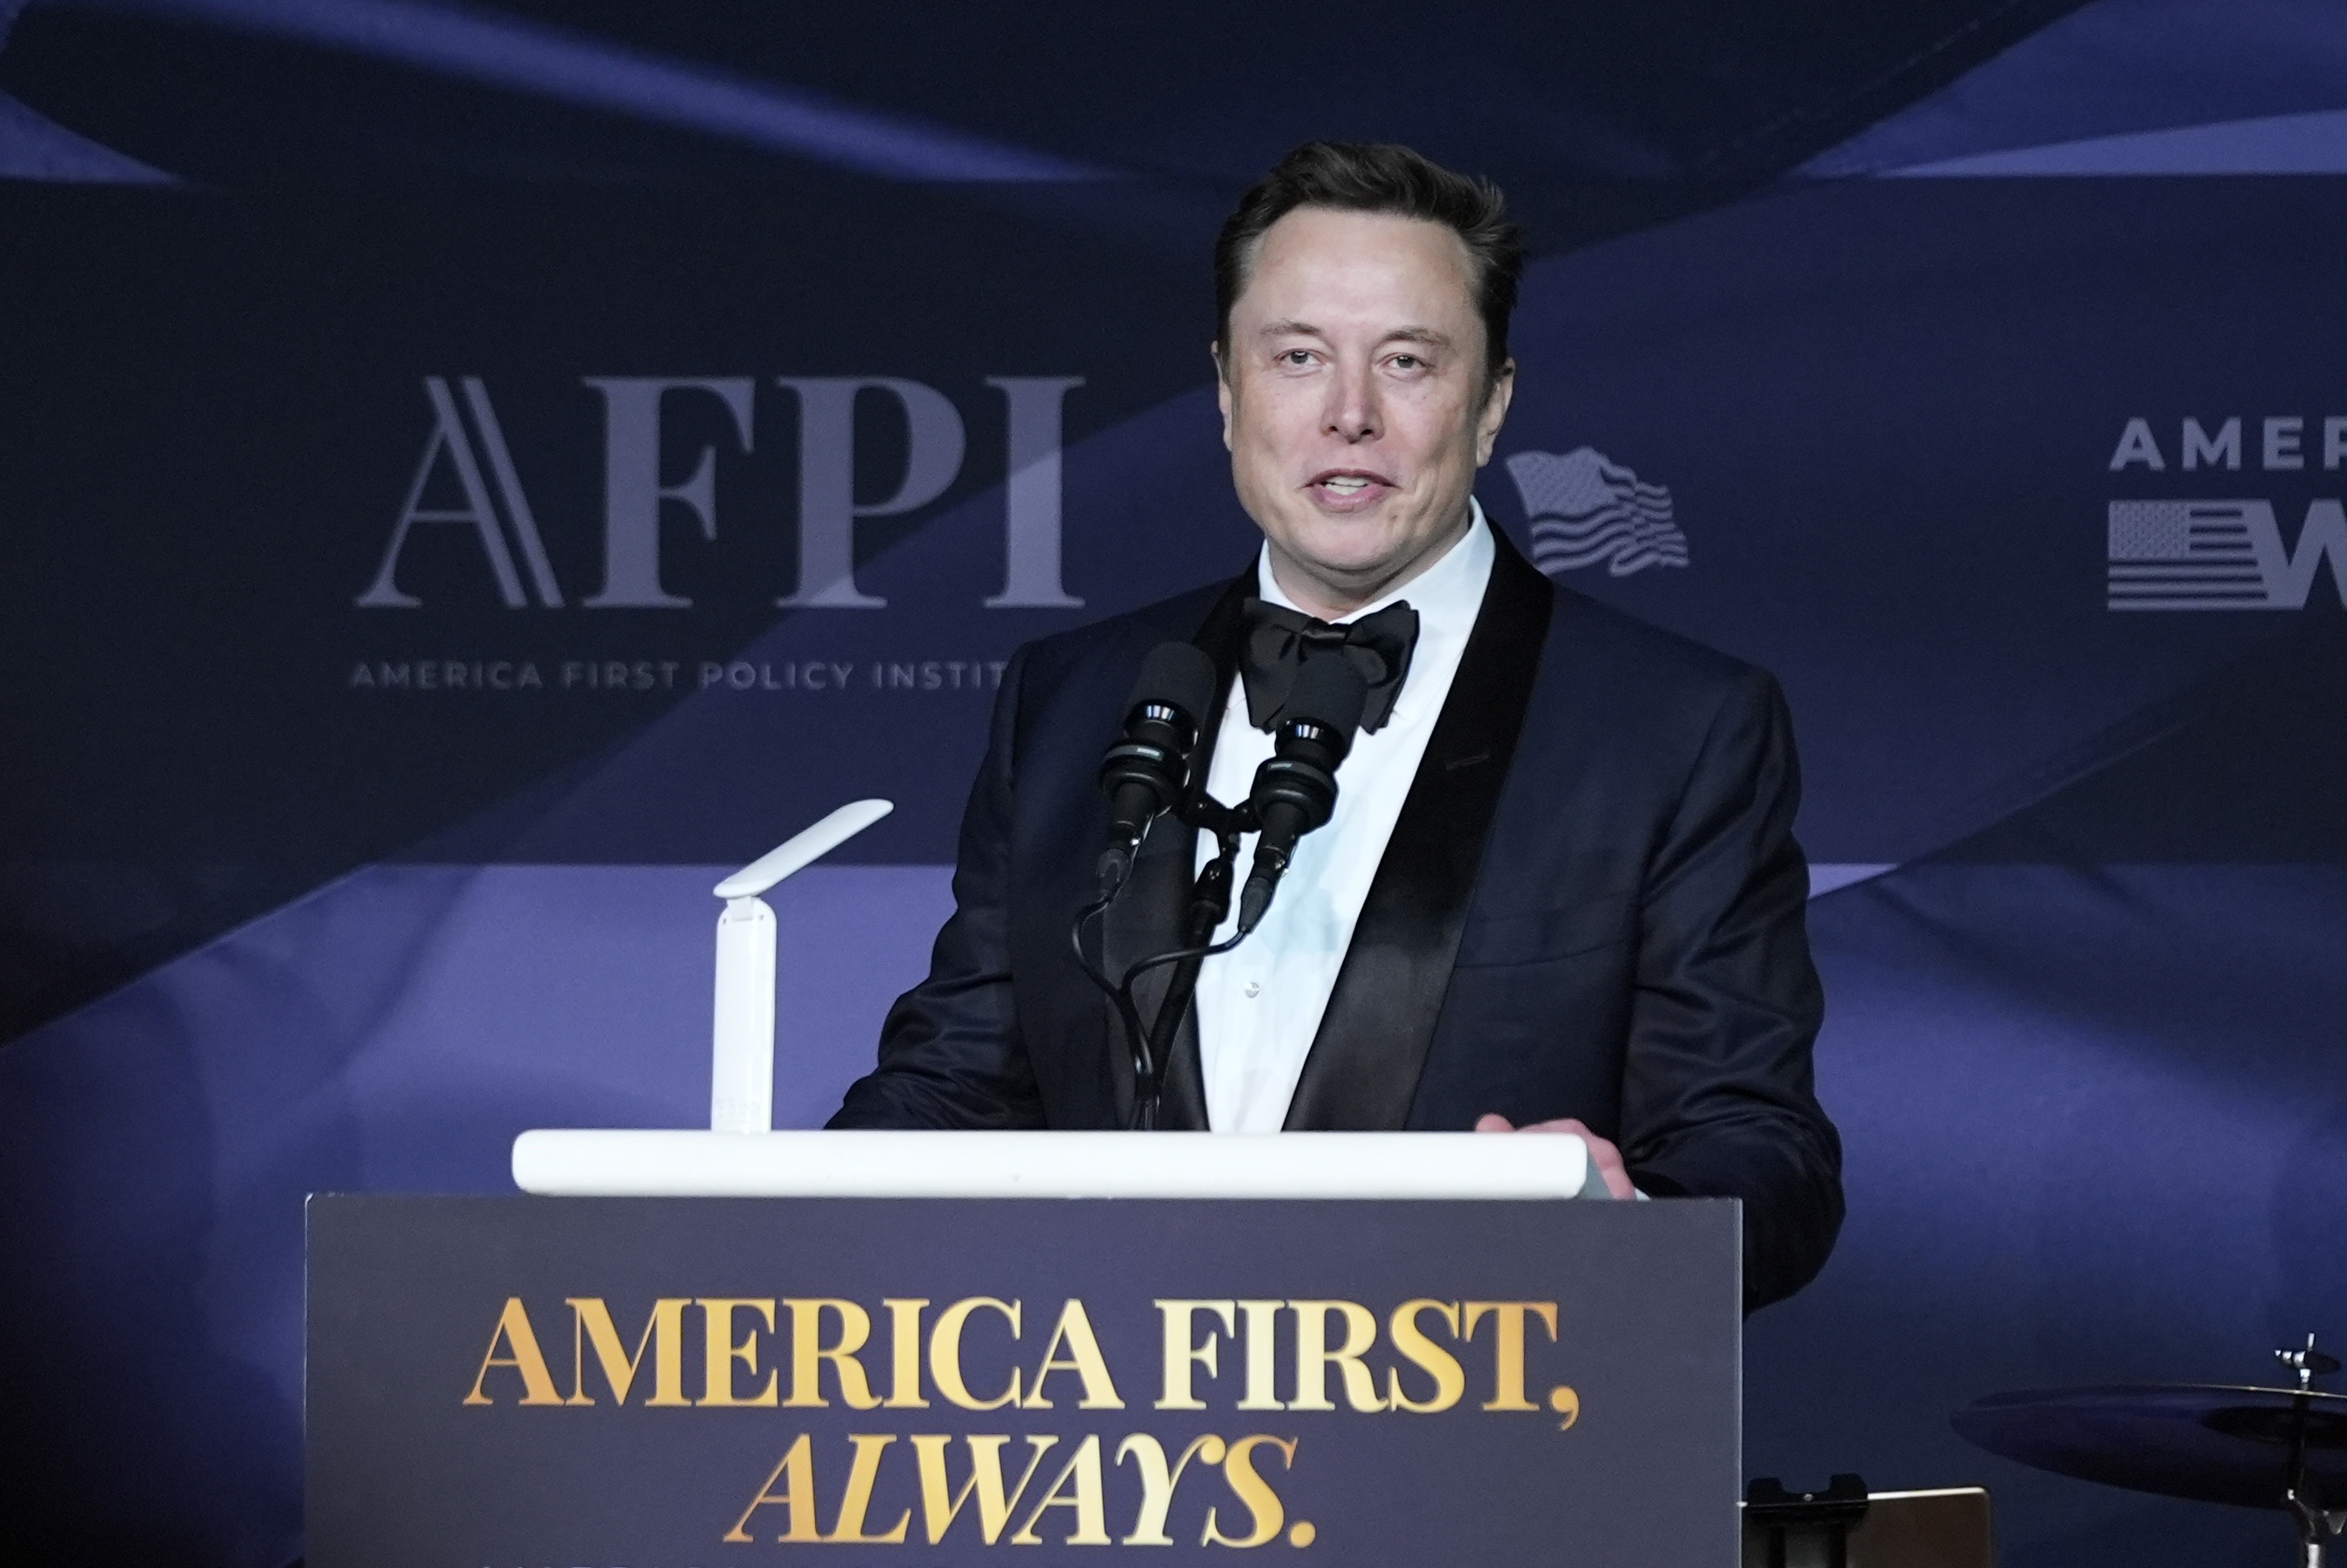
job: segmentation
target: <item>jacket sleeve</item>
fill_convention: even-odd
[[[1014,999],[1010,951],[1010,854],[1017,722],[1026,658],[1023,651],[1009,663],[993,712],[989,748],[971,793],[960,832],[954,880],[955,911],[936,938],[928,977],[896,1002],[883,1025],[876,1071],[852,1084],[828,1126],[835,1128],[969,1129],[1036,1128],[1044,1125],[1040,1102],[1020,1033]]]
[[[1788,712],[1775,681],[1750,671],[1717,710],[1671,821],[1651,856],[1644,897],[1623,1096],[1622,1148],[1635,1183],[1655,1195],[1736,1196],[1743,1201],[1746,1310],[1788,1296],[1815,1276],[1829,1253],[1843,1215],[1840,1138],[1814,1097],[1811,1049],[1822,1019],[1823,997],[1806,938],[1807,865],[1791,832],[1800,789]]]

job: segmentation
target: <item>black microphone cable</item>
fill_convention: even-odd
[[[1227,914],[1241,833],[1250,822],[1243,812],[1232,812],[1209,800],[1201,804],[1219,839],[1219,853],[1195,879],[1184,948],[1142,960],[1128,968],[1119,988],[1120,1011],[1137,1021],[1140,1004],[1133,989],[1143,974],[1168,964],[1177,965],[1160,1000],[1147,1036],[1145,1059],[1154,1069],[1144,1088],[1137,1081],[1135,1125],[1153,1130],[1163,1089],[1163,1079],[1183,1017],[1186,1016],[1204,958],[1233,948],[1245,935],[1242,932],[1225,943],[1213,946],[1211,938]]]
[[[1238,845],[1236,825],[1223,830],[1219,854],[1200,875],[1194,891],[1188,929],[1191,945],[1140,960],[1127,969],[1121,982],[1113,980],[1093,965],[1081,939],[1084,926],[1105,912],[1114,896],[1102,897],[1081,911],[1071,929],[1071,948],[1083,972],[1115,1005],[1133,1061],[1135,1092],[1129,1130],[1153,1130],[1163,1090],[1163,1074],[1182,1016],[1186,1013],[1203,959],[1233,949],[1248,934],[1241,931],[1221,944],[1206,943],[1227,913]],[[1144,1028],[1134,987],[1143,974],[1168,964],[1181,965],[1162,998],[1153,1023]],[[1241,814],[1214,810],[1228,823],[1243,820]]]
[[[1133,998],[1102,970],[1095,967],[1084,948],[1083,934],[1086,925],[1103,914],[1115,897],[1112,891],[1084,907],[1071,924],[1070,936],[1071,949],[1081,969],[1116,1008],[1133,1061],[1136,1084],[1135,1108],[1136,1117],[1142,1108],[1144,1086],[1155,1084],[1158,1076],[1155,1062]]]

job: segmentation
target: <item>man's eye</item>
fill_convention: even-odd
[[[1408,354],[1399,354],[1395,356],[1391,362],[1396,368],[1406,371],[1419,368],[1423,363],[1418,356]]]
[[[1292,349],[1282,354],[1280,357],[1284,364],[1301,366],[1309,364],[1311,359],[1311,352],[1304,349]]]

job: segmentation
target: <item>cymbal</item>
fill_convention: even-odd
[[[1979,1399],[1954,1413],[1952,1421],[1959,1434],[1992,1453],[2065,1475],[2178,1498],[2280,1509],[2294,1414],[2303,1401],[2307,1472],[2332,1499],[2347,1499],[2347,1395],[2248,1386],[2093,1386],[2005,1393]]]

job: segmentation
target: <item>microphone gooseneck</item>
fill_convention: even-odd
[[[1239,898],[1238,934],[1251,932],[1265,916],[1300,838],[1330,820],[1337,795],[1336,770],[1346,756],[1363,715],[1368,688],[1359,671],[1344,657],[1307,657],[1298,672],[1276,733],[1275,753],[1256,772],[1249,801],[1261,826],[1249,874]]]
[[[1212,659],[1187,642],[1165,642],[1148,653],[1127,703],[1122,735],[1103,757],[1098,781],[1111,802],[1110,840],[1097,865],[1101,898],[1112,898],[1131,872],[1133,858],[1151,821],[1174,804],[1184,788],[1191,753],[1200,734],[1201,721],[1212,702],[1218,677]]]

